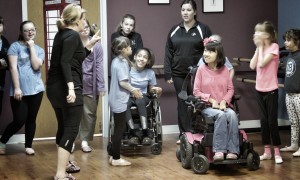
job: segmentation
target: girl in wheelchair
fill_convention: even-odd
[[[207,104],[207,108],[206,108],[201,112],[204,117],[209,118],[214,120],[213,149],[215,153],[214,158],[213,156],[214,161],[220,161],[224,160],[224,154],[227,154],[225,159],[230,160],[237,159],[240,150],[239,147],[239,140],[238,119],[236,113],[231,109],[232,107],[231,100],[234,94],[234,87],[232,81],[230,77],[229,70],[224,66],[225,62],[225,58],[222,43],[208,39],[204,39],[204,44],[205,48],[203,56],[205,63],[198,68],[195,79],[194,83],[194,87],[193,94],[198,97]]]
[[[163,90],[159,87],[155,87],[157,83],[156,82],[155,72],[151,69],[155,61],[155,58],[153,53],[150,49],[146,48],[142,48],[137,50],[136,54],[134,56],[134,63],[130,71],[131,85],[135,88],[140,89],[143,95],[143,99],[137,99],[133,97],[129,98],[127,114],[128,118],[128,125],[130,129],[131,138],[129,139],[129,143],[135,145],[140,144],[140,140],[143,144],[147,145],[151,144],[153,136],[153,132],[148,129],[147,116],[147,112],[146,105],[150,102],[149,96],[149,92],[154,92],[159,97]],[[134,124],[130,110],[133,103],[137,106],[138,111],[141,125],[142,129],[142,133],[137,129],[135,129]]]

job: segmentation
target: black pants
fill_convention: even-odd
[[[0,90],[0,117],[1,117],[3,105],[2,107],[2,104],[4,91]],[[1,87],[0,86],[0,88],[1,88]]]
[[[268,92],[261,92],[257,91],[257,98],[260,111],[260,118],[262,138],[262,142],[264,145],[268,145],[272,143],[275,147],[281,145],[281,140],[279,135],[278,124],[278,89],[272,91]]]
[[[114,121],[114,133],[112,136],[112,155],[114,160],[120,159],[121,143],[121,139],[122,141],[123,134],[126,128],[126,112],[128,111],[125,111],[121,113],[113,113]]]
[[[60,147],[70,152],[71,152],[72,146],[76,138],[79,131],[79,127],[80,123],[83,113],[83,105],[79,105],[77,106],[70,106],[63,108],[54,108],[55,113],[56,115],[58,127],[56,135],[56,144]]]
[[[36,119],[41,103],[43,96],[43,92],[40,92],[39,94],[27,96],[23,96],[21,101],[16,100],[12,95],[10,98],[10,100],[13,117],[13,121],[7,126],[0,140],[2,143],[6,144],[12,135],[13,135],[20,130],[23,126],[25,123],[25,147],[27,148],[31,148],[36,128]]]
[[[181,91],[182,87],[185,77],[172,77],[176,93],[177,103],[178,103],[177,107],[178,117],[178,127],[179,125],[180,134],[187,131],[191,129],[191,120],[188,114],[188,108],[187,104],[183,100],[178,97],[178,95]],[[187,93],[189,95],[193,94],[192,93],[192,91],[191,82],[188,82]]]
[[[131,109],[132,104],[136,104],[137,109],[139,113],[139,116],[143,116],[147,118],[147,110],[146,106],[149,104],[150,100],[148,96],[144,94],[143,93],[143,98],[140,99],[136,99],[132,97],[129,98],[128,105],[129,112],[130,112],[130,107]],[[129,119],[133,118],[131,116],[131,113],[129,113],[129,118]]]

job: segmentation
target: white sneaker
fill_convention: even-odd
[[[280,156],[275,156],[275,162],[276,164],[280,164],[283,163],[282,157]]]
[[[121,158],[117,160],[112,159],[112,164],[111,162],[112,166],[126,166],[131,165],[131,162],[128,161],[124,159]]]
[[[280,149],[280,151],[284,152],[297,151],[298,147],[299,146],[287,146],[285,147]]]
[[[6,145],[0,142],[0,155],[2,155],[6,154]]]
[[[260,156],[260,161],[265,160],[269,160],[273,157],[271,156],[273,155],[269,154],[264,153],[264,154]]]
[[[294,157],[300,157],[300,147],[296,152],[292,154]]]
[[[30,148],[25,148],[25,151],[27,155],[34,155],[35,153],[34,149]]]
[[[180,140],[177,140],[176,143],[178,146],[180,144]]]

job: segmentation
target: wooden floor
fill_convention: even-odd
[[[292,157],[292,153],[287,152],[282,153],[284,164],[275,164],[273,160],[261,161],[260,168],[256,171],[248,171],[247,167],[232,165],[212,167],[206,174],[202,175],[195,174],[191,169],[183,169],[175,154],[177,147],[175,143],[177,139],[177,135],[164,135],[163,140],[163,149],[161,155],[151,155],[149,146],[133,151],[123,151],[123,156],[127,159],[132,162],[132,166],[124,167],[113,167],[109,165],[106,149],[107,139],[100,137],[95,137],[91,144],[94,149],[92,153],[83,153],[80,148],[80,143],[76,142],[76,151],[71,155],[72,159],[76,161],[81,168],[81,172],[73,174],[78,180],[116,180],[120,179],[151,180],[156,180],[165,179],[163,180],[199,179],[203,178],[208,179],[253,179],[262,180],[266,179],[270,180],[285,179],[300,179],[300,158]],[[36,151],[35,156],[26,156],[24,153],[24,148],[23,144],[19,144],[7,145],[7,155],[0,156],[0,180],[8,179],[11,180],[26,180],[37,179],[48,180],[53,179],[56,167],[56,148],[55,143],[52,139],[51,141],[35,141],[33,146]],[[248,133],[248,139],[254,143],[254,148],[260,155],[263,150],[260,139],[260,133]],[[280,130],[283,145],[289,144],[289,130]]]

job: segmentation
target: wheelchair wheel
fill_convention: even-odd
[[[260,158],[258,154],[258,152],[257,154],[254,150],[253,152],[250,152],[247,157],[247,165],[249,170],[252,171],[257,170],[259,168],[260,162]]]
[[[151,150],[151,151],[153,155],[157,155],[161,154],[162,148],[160,144],[154,143],[153,145],[152,143]]]
[[[159,144],[161,147],[162,145],[162,136],[163,136],[162,132],[162,128],[161,115],[161,111],[160,107],[158,107],[158,111],[155,118],[156,123],[155,124],[155,128],[154,126],[156,134],[155,142]]]
[[[112,140],[112,136],[114,133],[114,122],[113,113],[109,111],[110,113],[110,120],[108,132],[108,140],[107,151],[109,155],[113,154],[111,153],[112,149],[112,142],[111,138]]]
[[[192,146],[188,141],[187,136],[184,134],[180,136],[180,151],[181,163],[183,168],[187,169],[191,167],[191,162],[193,155]]]
[[[198,155],[200,156],[194,157],[193,156],[191,164],[193,171],[197,174],[203,174],[207,172],[209,168],[209,163],[207,158],[203,155]]]
[[[176,152],[176,156],[179,162],[181,162],[181,159],[180,148],[177,148]]]

